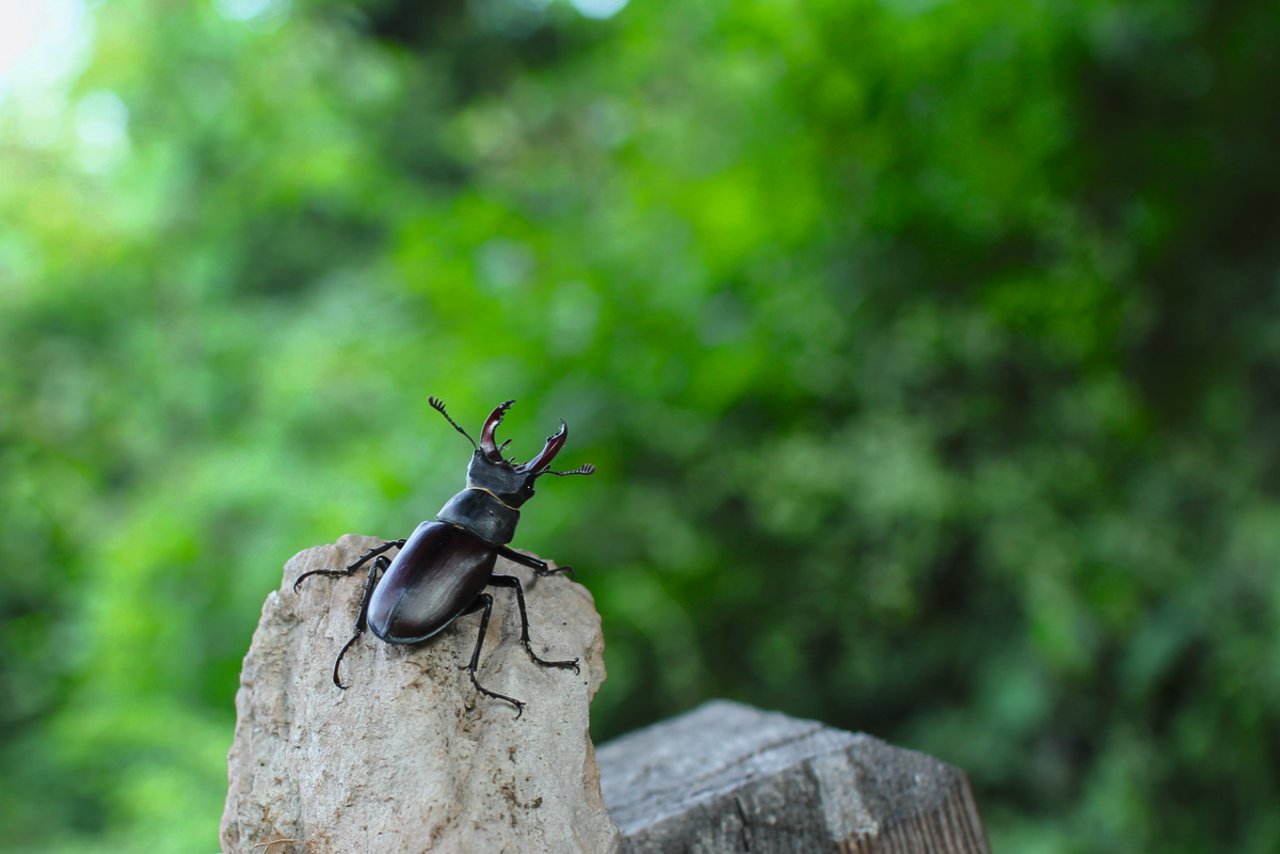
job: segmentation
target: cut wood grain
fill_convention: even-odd
[[[990,850],[965,774],[926,754],[895,747],[875,738],[726,701],[714,701],[691,712],[622,737],[597,749],[604,800],[623,834],[624,852],[815,852],[984,854]]]

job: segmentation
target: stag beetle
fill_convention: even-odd
[[[468,468],[466,487],[447,502],[433,521],[422,521],[409,537],[373,547],[344,570],[314,570],[301,574],[294,582],[295,593],[309,576],[349,577],[371,560],[353,635],[338,654],[333,671],[334,685],[346,690],[338,675],[342,658],[368,627],[385,643],[414,644],[429,640],[462,615],[483,609],[474,651],[466,670],[478,692],[514,705],[519,719],[525,703],[484,688],[475,675],[492,610],[493,596],[483,591],[486,586],[514,588],[521,621],[521,642],[533,661],[543,666],[579,670],[577,660],[546,661],[535,654],[530,643],[526,602],[518,577],[493,574],[498,555],[532,569],[540,576],[573,571],[568,566],[552,569],[545,562],[509,549],[519,517],[519,508],[534,495],[535,480],[546,473],[561,476],[593,474],[594,466],[587,464],[571,471],[552,471],[549,466],[567,440],[567,427],[562,420],[558,431],[547,439],[542,451],[526,463],[516,464],[501,455],[509,441],[495,445],[495,432],[513,401],[506,401],[492,411],[483,425],[479,444],[448,415],[443,402],[432,396],[428,403],[476,448]],[[393,548],[400,549],[393,560],[383,554]]]

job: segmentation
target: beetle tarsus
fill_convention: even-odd
[[[570,578],[576,580],[576,575],[575,571],[571,565],[564,565],[566,566],[555,567],[534,568],[535,574],[542,577],[564,574]]]
[[[300,593],[302,583],[306,578],[318,575],[332,577],[346,577],[352,573],[344,570],[312,570],[299,575],[295,580],[293,587],[295,593]]]
[[[572,669],[575,674],[580,674],[579,660],[577,658],[570,660],[557,661],[545,660],[536,655],[529,644],[525,643],[524,645],[532,660],[545,667],[553,667],[563,669]]]
[[[355,573],[364,564],[369,560],[392,548],[402,548],[406,542],[406,538],[384,542],[381,546],[371,548],[357,560],[347,566],[345,570],[329,570],[325,569],[313,570],[303,573],[296,578],[293,586],[295,593],[300,591],[300,586],[305,579],[312,576],[339,577],[347,577]]]
[[[508,696],[487,689],[479,683],[474,672],[470,672],[471,681],[476,689],[481,693],[492,698],[504,701],[510,704],[515,708],[516,712],[515,718],[519,719],[522,715],[525,703]]]
[[[489,585],[501,587],[509,587],[515,590],[519,614],[521,619],[521,641],[532,660],[543,666],[567,669],[572,668],[576,673],[580,672],[577,659],[555,661],[542,659],[533,650],[529,634],[527,609],[522,585],[519,579],[514,576],[492,575],[489,580]]]
[[[533,650],[530,642],[526,639],[522,639],[522,643],[532,660],[538,664],[545,667],[551,667],[563,669],[572,669],[575,674],[580,674],[579,659],[565,660],[546,660],[539,657]]]
[[[553,568],[546,562],[538,558],[523,554],[504,545],[499,550],[500,555],[511,561],[532,569],[538,576],[543,577],[562,573],[566,574],[571,578],[576,578],[573,568],[569,565]]]
[[[366,580],[353,635],[342,648],[335,661],[333,671],[333,682],[339,689],[346,690],[347,686],[341,682],[339,674],[340,665],[343,658],[348,651],[364,633],[367,628],[367,618],[369,603],[379,578],[390,564],[390,560],[384,555],[378,555],[370,569]],[[388,543],[381,549],[384,550],[395,543]],[[368,559],[368,554],[356,564]]]
[[[476,603],[483,609],[475,647],[470,662],[466,667],[471,681],[476,689],[484,695],[507,702],[514,706],[517,712],[516,720],[523,714],[524,703],[511,697],[490,690],[482,686],[479,682],[476,675],[481,649],[483,645],[492,611],[493,599],[491,595],[486,593],[482,593],[477,596]]]
[[[363,634],[363,630],[355,633],[344,646],[335,660],[332,677],[335,686],[342,690],[347,690],[348,686],[342,683],[339,674],[339,669],[342,659],[350,648],[359,638]]]

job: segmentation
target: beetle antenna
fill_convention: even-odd
[[[578,468],[570,471],[561,471],[547,470],[544,473],[562,477],[576,475],[592,475],[595,471],[595,466],[591,464],[584,464]]]
[[[476,442],[469,434],[452,419],[447,412],[443,401],[431,395],[428,401],[430,406],[435,409],[461,434],[476,448]]]

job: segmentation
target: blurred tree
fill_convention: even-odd
[[[560,3],[493,0],[443,3],[226,0],[181,6],[136,0],[96,8],[93,60],[65,96],[0,104],[0,324],[0,641],[2,836],[33,850],[207,850],[223,794],[236,673],[263,596],[292,552],[348,531],[395,536],[435,510],[457,485],[457,447],[424,406],[433,392],[464,420],[516,396],[509,434],[531,446],[560,415],[574,426],[573,454],[601,468],[588,489],[546,490],[520,545],[574,560],[605,614],[611,676],[596,705],[603,738],[717,695],[857,728],[943,756],[970,771],[998,848],[1018,850],[1274,850],[1280,706],[1276,382],[1280,366],[1280,170],[1268,144],[1280,135],[1276,80],[1280,14],[1264,3],[637,3],[602,21]]]

